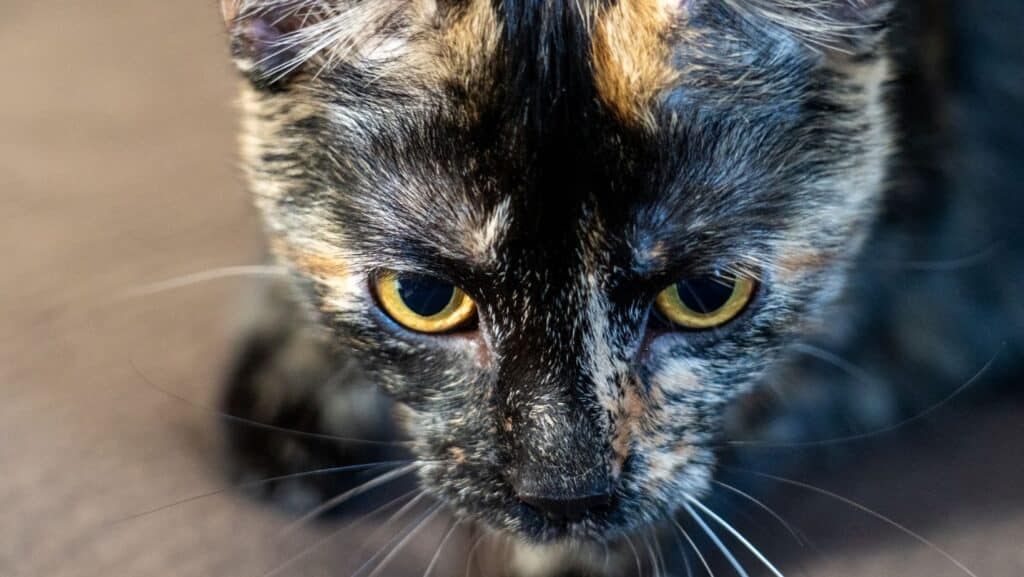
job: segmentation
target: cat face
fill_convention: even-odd
[[[690,496],[705,491],[714,467],[713,446],[727,405],[756,385],[758,377],[836,294],[875,212],[886,157],[887,131],[881,96],[887,61],[868,36],[867,16],[836,0],[834,9],[803,13],[756,2],[426,2],[381,0],[356,2],[253,2],[227,6],[237,59],[250,79],[244,93],[244,161],[275,252],[304,282],[324,321],[397,401],[424,464],[423,485],[461,514],[536,541],[608,538],[666,516]]]

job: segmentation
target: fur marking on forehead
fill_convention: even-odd
[[[464,254],[473,262],[479,265],[494,263],[498,257],[498,248],[505,239],[512,221],[511,203],[509,198],[505,198],[483,218],[471,223],[465,233],[460,237]]]
[[[653,128],[654,120],[652,106],[657,96],[675,81],[677,74],[671,63],[672,49],[670,42],[674,25],[682,16],[682,9],[678,2],[666,0],[621,0],[611,4],[598,12],[592,42],[592,62],[595,85],[602,101],[622,120],[628,123]]]

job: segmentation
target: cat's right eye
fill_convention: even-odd
[[[678,281],[660,293],[655,302],[656,311],[674,326],[688,330],[704,330],[717,328],[736,318],[743,311],[753,298],[758,284],[753,278],[718,274],[709,276],[692,278]]]
[[[450,332],[469,325],[475,317],[476,305],[460,288],[443,280],[420,275],[394,272],[386,272],[377,276],[374,282],[374,288],[378,302],[385,313],[396,322],[409,330],[429,334],[438,334]]]

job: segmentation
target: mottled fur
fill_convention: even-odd
[[[400,407],[417,455],[433,460],[421,470],[422,485],[460,515],[538,543],[612,540],[670,516],[686,499],[708,493],[728,409],[757,386],[796,340],[807,340],[828,318],[881,208],[894,137],[886,96],[894,71],[884,32],[888,3],[877,1],[776,2],[449,0],[248,0],[226,9],[237,60],[249,79],[243,90],[243,159],[278,260],[292,268],[337,358],[353,359]],[[380,269],[413,272],[444,278],[463,288],[479,305],[479,325],[469,332],[430,337],[403,330],[377,308],[367,280]],[[669,332],[650,323],[651,301],[661,289],[683,276],[719,270],[744,272],[762,280],[756,300],[738,320],[708,333]],[[579,490],[611,479],[614,504],[571,526],[554,524],[517,500],[516,487],[552,492]]]

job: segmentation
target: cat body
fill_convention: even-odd
[[[295,273],[290,290],[276,294],[271,312],[288,311],[258,331],[231,382],[226,409],[259,421],[346,437],[389,438],[395,413],[417,459],[420,484],[456,515],[533,544],[519,565],[525,574],[550,575],[536,550],[560,557],[566,542],[596,547],[663,523],[708,494],[727,437],[794,443],[828,430],[831,421],[884,422],[905,409],[902,376],[927,374],[932,384],[917,396],[927,400],[994,354],[1021,325],[1019,309],[1004,313],[1012,289],[987,304],[1000,318],[988,338],[965,338],[935,317],[934,341],[964,354],[938,367],[919,332],[901,325],[908,298],[899,263],[932,259],[946,239],[991,217],[982,207],[1013,196],[996,172],[1021,170],[1009,160],[964,184],[965,173],[946,174],[935,159],[979,154],[968,138],[955,153],[935,142],[950,129],[931,117],[914,124],[911,87],[929,96],[947,61],[907,74],[903,66],[929,50],[900,49],[887,30],[893,8],[888,2],[634,1],[533,2],[520,0],[373,1],[246,0],[224,3],[237,62],[247,78],[243,90],[243,162],[276,259]],[[370,455],[320,439],[314,448],[273,434],[231,430],[245,461],[268,473],[363,459]],[[1019,267],[1015,218],[990,231],[1005,262],[925,283],[935,301],[966,286],[1003,287],[1007,267]],[[799,346],[835,352],[870,371],[899,355],[906,365],[874,389],[834,367],[800,361]],[[806,428],[776,426],[801,411],[774,410],[753,420],[741,407],[772,385],[815,416]],[[423,286],[451,291],[451,306],[417,316]],[[1005,145],[992,162],[1023,150],[1020,131],[1001,125]],[[940,2],[902,5],[910,16],[936,15]],[[928,146],[894,158],[896,145],[916,136]],[[1015,79],[998,103],[1012,110],[1021,100]],[[878,272],[879,254],[891,255],[896,273]],[[929,37],[934,25],[917,20],[914,39]],[[809,391],[834,391],[836,403],[823,403]],[[931,235],[925,243],[905,236],[915,226]],[[700,301],[719,297],[718,285],[729,285],[719,308]],[[967,187],[994,201],[961,200]],[[1008,2],[996,2],[1013,19],[1022,11]],[[951,106],[936,99],[927,103],[941,116]],[[927,198],[941,190],[943,209]],[[920,219],[921,205],[936,212]]]

